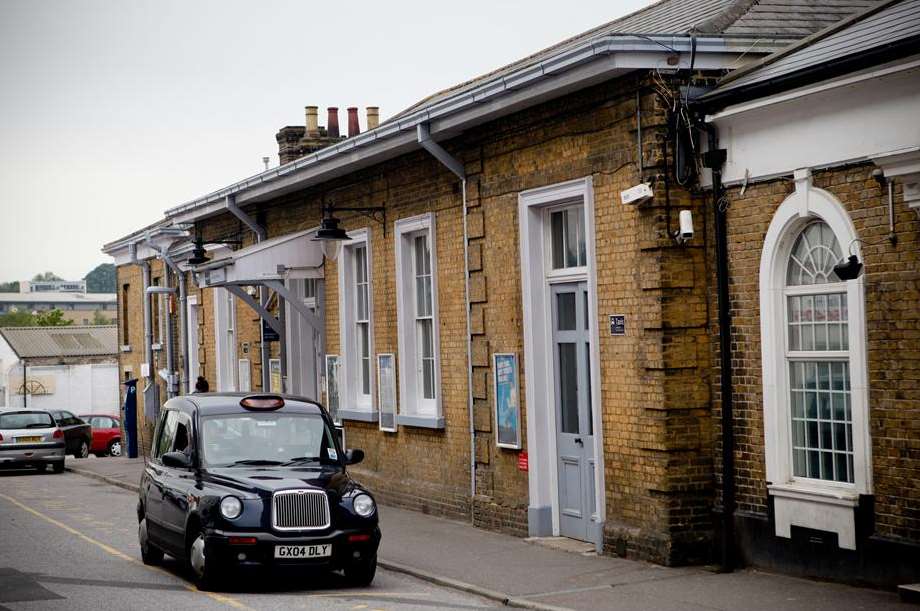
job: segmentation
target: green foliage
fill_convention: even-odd
[[[116,272],[114,264],[110,263],[104,263],[97,266],[85,276],[88,293],[116,293]]]
[[[18,293],[20,289],[18,281],[14,281],[10,282],[0,282],[0,293]]]
[[[36,274],[32,280],[37,282],[46,281],[58,281],[63,279],[54,273],[50,271],[45,271],[47,272]]]
[[[73,321],[64,318],[64,314],[62,310],[57,309],[53,309],[45,312],[40,312],[34,316],[36,326],[67,326],[73,324]]]
[[[35,326],[35,318],[29,311],[15,311],[2,314],[0,314],[0,327],[14,327]]]

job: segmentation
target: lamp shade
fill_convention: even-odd
[[[850,255],[847,261],[838,264],[834,266],[834,272],[841,281],[846,281],[858,278],[862,271],[863,265],[858,259],[857,255]]]
[[[350,237],[345,230],[339,227],[339,220],[331,216],[327,216],[322,219],[320,228],[311,240],[321,241],[323,252],[325,257],[333,261],[337,259],[342,247],[342,243],[350,239]]]

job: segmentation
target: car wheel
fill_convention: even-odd
[[[219,567],[216,559],[207,557],[204,535],[203,531],[198,533],[190,543],[187,549],[187,564],[192,574],[193,579],[199,590],[208,591],[215,589],[219,584]]]
[[[108,455],[114,457],[120,457],[122,453],[122,448],[120,440],[113,440],[108,446]]]
[[[65,470],[65,460],[54,462],[52,468],[53,473],[60,474]]]
[[[371,556],[362,558],[354,561],[344,569],[346,579],[351,585],[364,587],[371,584],[375,576],[377,564],[377,558],[376,553]]]
[[[77,458],[87,458],[89,455],[89,450],[90,448],[88,443],[83,439],[78,447],[74,455]]]
[[[150,541],[147,533],[146,518],[142,518],[139,523],[139,529],[138,534],[142,560],[145,565],[157,565],[161,563],[165,554],[153,545]]]

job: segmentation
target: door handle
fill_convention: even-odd
[[[583,447],[583,442],[581,438],[580,437],[576,437],[574,440],[574,442]]]

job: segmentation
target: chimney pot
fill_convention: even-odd
[[[327,132],[327,136],[331,138],[340,138],[338,119],[338,107],[328,107]]]
[[[379,125],[379,107],[374,106],[366,107],[366,120],[367,130],[371,130],[377,128]]]
[[[348,137],[352,137],[358,135],[360,131],[358,115],[358,107],[347,107],[348,119]]]
[[[316,137],[319,135],[318,120],[318,106],[305,106],[306,128],[306,135],[309,137]]]

